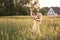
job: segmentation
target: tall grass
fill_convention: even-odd
[[[8,17],[4,16],[6,17],[0,17],[0,40],[60,40],[60,18],[58,17],[53,17],[43,16],[42,24],[41,22],[40,24],[40,28],[42,35],[41,37],[39,34],[29,31],[32,29],[33,23],[33,19],[29,16],[6,16]]]

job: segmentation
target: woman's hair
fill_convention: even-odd
[[[32,11],[35,16],[39,11],[37,9],[33,9],[33,11]]]

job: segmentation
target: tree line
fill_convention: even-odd
[[[30,15],[30,8],[31,6],[34,12],[38,12],[35,10],[39,10],[39,12],[41,12],[44,16],[45,14],[45,12],[46,14],[49,8],[47,7],[41,8],[38,6],[36,8],[37,3],[38,4],[38,0],[34,1],[34,2],[33,4],[32,0],[0,0],[0,16],[6,16],[10,15],[8,16],[13,15]]]

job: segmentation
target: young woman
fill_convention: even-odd
[[[32,9],[30,9],[30,14],[34,21],[34,26],[33,24],[32,31],[35,32],[39,32],[41,35],[39,23],[40,24],[42,20],[42,15],[43,14],[39,13],[36,14],[32,12]]]

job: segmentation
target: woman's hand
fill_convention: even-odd
[[[36,19],[36,21],[40,21],[40,19]]]

